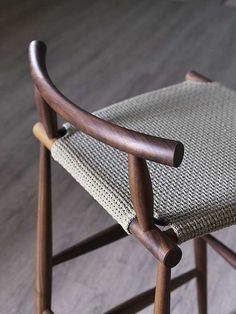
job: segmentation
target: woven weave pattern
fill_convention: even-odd
[[[192,238],[214,231],[236,223],[236,93],[216,83],[185,82],[138,96],[107,107],[95,113],[99,117],[118,125],[144,133],[181,141],[185,147],[185,154],[183,162],[179,168],[173,168],[148,162],[154,193],[154,216],[174,229],[178,237],[180,243]],[[131,203],[128,182],[128,175],[127,154],[123,153],[89,137],[69,126],[67,134],[54,143],[51,150],[53,158],[61,164],[124,228],[128,232],[129,224],[135,216]]]

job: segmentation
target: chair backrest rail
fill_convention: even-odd
[[[30,63],[32,78],[39,94],[50,107],[64,119],[86,134],[94,138],[122,151],[145,159],[150,160],[167,165],[177,167],[181,164],[183,158],[184,148],[182,143],[178,141],[161,138],[133,131],[119,126],[103,120],[91,114],[77,106],[63,95],[55,86],[52,82],[48,74],[46,67],[46,45],[40,41],[34,41],[30,44],[29,53]]]
[[[63,95],[54,85],[49,76],[46,67],[46,45],[42,42],[38,41],[34,41],[30,44],[29,55],[32,79],[35,85],[35,99],[39,111],[41,122],[35,124],[33,131],[35,136],[50,150],[58,135],[56,113],[69,122],[81,131],[90,136],[124,152],[128,153],[129,169],[129,180],[131,199],[138,219],[132,225],[131,232],[135,234],[138,238],[142,239],[145,246],[161,261],[170,267],[177,264],[181,256],[181,252],[179,248],[155,226],[153,215],[153,196],[152,185],[146,160],[151,160],[163,164],[176,167],[180,165],[183,158],[184,148],[182,143],[177,141],[166,139],[144,134],[118,126],[103,120],[89,113],[77,106]]]

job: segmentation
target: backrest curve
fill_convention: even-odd
[[[92,114],[77,106],[59,91],[51,80],[47,71],[46,64],[46,45],[41,41],[31,41],[29,48],[29,56],[32,80],[41,96],[48,104],[51,108],[67,121],[86,134],[106,144],[125,152],[142,158],[171,166],[178,167],[181,163],[183,158],[184,148],[182,143],[177,141],[155,137],[150,135],[144,134],[115,125]]]

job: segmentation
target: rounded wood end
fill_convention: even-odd
[[[182,162],[184,155],[184,145],[180,142],[178,142],[175,148],[174,157],[174,167],[179,167]]]
[[[166,255],[163,261],[163,262],[167,267],[172,268],[176,266],[180,261],[182,257],[182,252],[180,248],[178,247],[174,247],[176,248],[171,249]]]

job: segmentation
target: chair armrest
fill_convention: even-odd
[[[51,80],[47,71],[46,64],[46,45],[40,41],[32,41],[29,47],[29,56],[32,79],[37,89],[41,96],[54,111],[84,133],[104,143],[132,155],[163,164],[175,167],[178,167],[182,162],[184,151],[184,147],[181,142],[157,137],[133,131],[116,125],[97,117],[77,106],[62,94],[56,87]]]

